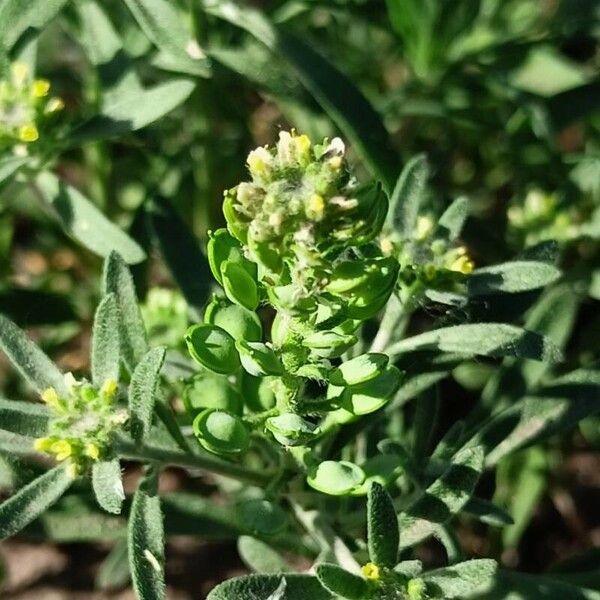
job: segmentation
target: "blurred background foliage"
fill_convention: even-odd
[[[50,133],[36,142],[35,159],[85,195],[108,219],[128,232],[150,258],[133,266],[142,298],[151,287],[172,287],[169,252],[188,259],[183,292],[191,306],[206,290],[206,269],[195,260],[209,230],[222,226],[221,204],[223,191],[245,178],[245,157],[253,146],[274,142],[279,130],[293,127],[314,137],[340,135],[346,140],[361,178],[378,177],[389,187],[408,158],[426,152],[431,168],[429,213],[436,216],[458,196],[469,198],[469,217],[463,240],[478,267],[506,260],[547,239],[557,240],[565,279],[581,302],[567,348],[568,368],[598,365],[600,278],[600,3],[593,0],[288,0],[242,3],[171,0],[165,22],[169,35],[136,17],[132,0],[49,1],[40,27],[1,32],[7,51],[2,61],[24,60],[66,104]],[[33,330],[41,344],[66,370],[84,371],[90,324],[98,294],[101,260],[68,236],[23,174],[0,182],[0,311]],[[495,540],[478,541],[479,545],[516,548],[545,493],[565,503],[559,466],[574,446],[586,451],[599,447],[598,419],[584,420],[576,439],[560,440],[548,450],[533,448],[500,464],[496,499],[515,509],[517,523]],[[175,347],[181,342],[168,329],[169,322],[184,330],[180,298],[156,293],[144,313],[156,339]],[[488,364],[457,370],[449,391],[462,397],[484,386]],[[494,307],[495,319],[519,320],[538,295],[509,295],[511,306]],[[13,371],[0,369],[0,388],[7,397],[15,397],[19,384]],[[590,537],[590,524],[571,516],[571,534]],[[171,100],[172,110],[157,121],[152,109]],[[0,12],[9,10],[13,0],[4,0]],[[150,93],[164,84],[160,98]]]

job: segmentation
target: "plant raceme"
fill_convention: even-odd
[[[209,233],[207,262],[220,288],[204,307],[202,322],[189,326],[182,296],[162,290],[152,291],[141,311],[127,262],[113,251],[105,262],[104,293],[93,323],[90,382],[66,376],[8,318],[0,317],[0,346],[45,404],[0,400],[0,447],[25,455],[40,453],[60,464],[35,478],[22,462],[11,464],[12,474],[23,484],[0,508],[0,534],[5,537],[45,520],[63,494],[75,497],[89,482],[100,507],[112,515],[116,532],[126,527],[118,515],[127,507],[128,571],[139,599],[165,598],[164,542],[186,515],[186,530],[210,522],[209,532],[238,537],[241,557],[256,573],[217,585],[209,600],[258,600],[504,598],[502,590],[529,599],[542,587],[551,597],[596,598],[593,593],[568,583],[504,572],[491,559],[466,560],[449,521],[461,513],[499,527],[512,521],[500,507],[474,494],[480,474],[514,451],[567,430],[595,411],[600,378],[595,371],[582,369],[553,378],[549,373],[562,350],[543,334],[548,314],[568,309],[563,296],[545,296],[527,321],[531,329],[478,317],[482,307],[504,296],[537,291],[561,277],[546,244],[513,261],[478,269],[459,240],[468,201],[459,197],[439,217],[426,206],[428,163],[422,155],[408,162],[389,197],[378,184],[358,184],[347,161],[344,143],[338,137],[315,145],[307,136],[283,131],[276,145],[252,150],[247,159],[250,179],[225,192],[223,211],[228,226]],[[472,414],[458,422],[433,446],[432,430],[439,401],[438,381],[476,356],[502,359]],[[225,508],[191,494],[173,497],[158,495],[159,470],[168,465],[212,474],[229,501]],[[434,537],[447,549],[449,567],[430,571],[414,558],[414,546]],[[406,334],[411,315],[421,306],[444,306],[442,325],[415,335]],[[141,461],[147,468],[131,501],[125,503],[120,464],[124,460]],[[279,551],[291,551],[314,562],[310,573],[295,573]],[[502,380],[515,375],[525,382],[521,396],[496,395]],[[186,410],[177,412],[170,400],[179,395]],[[413,413],[402,407],[414,399]],[[366,540],[363,512],[367,498]],[[193,361],[185,356],[181,336]]]

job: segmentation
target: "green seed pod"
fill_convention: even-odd
[[[226,453],[240,453],[247,449],[249,445],[249,433],[241,420],[236,416],[227,412],[220,410],[207,409],[201,413],[194,419],[193,426],[194,433],[203,447],[209,451],[217,454]]]
[[[249,231],[247,242],[252,257],[258,261],[268,272],[277,273],[281,271],[283,264],[280,252],[277,249],[273,244],[266,242],[256,240]]]
[[[287,516],[280,506],[266,499],[255,498],[247,500],[243,500],[236,505],[236,514],[239,525],[245,530],[254,535],[265,536],[273,536],[285,529],[288,523]]]
[[[308,484],[315,489],[326,494],[340,496],[350,494],[353,489],[361,485],[365,478],[365,474],[362,469],[353,463],[346,461],[324,461],[311,471],[307,478]]]
[[[296,294],[297,288],[290,284],[283,286],[273,286],[267,288],[267,292],[270,302],[278,309],[282,309],[288,313],[297,315],[315,310],[317,303],[313,298],[308,297],[298,298]]]
[[[256,279],[257,269],[255,264],[245,258],[243,252],[240,242],[236,239],[225,229],[221,228],[209,234],[209,240],[207,246],[207,252],[209,265],[215,279],[222,285],[221,266],[226,261],[235,262],[244,268],[253,279]]]
[[[307,421],[298,415],[291,413],[287,413],[278,416],[269,418],[265,423],[265,428],[271,432],[276,440],[281,444],[285,446],[295,446],[304,444],[314,437],[318,430],[317,426]]]
[[[223,204],[223,213],[227,223],[227,227],[230,233],[244,245],[247,241],[247,237],[248,223],[243,220],[234,207],[235,194],[235,190],[231,190],[226,193]]]
[[[262,338],[262,326],[258,315],[254,312],[249,310],[238,304],[231,304],[226,300],[215,296],[205,309],[204,318],[205,323],[219,326],[232,336],[235,340],[242,339],[248,341],[260,341]]]
[[[227,260],[221,264],[221,270],[222,282],[225,293],[231,301],[244,307],[249,310],[253,311],[258,307],[259,301],[259,297],[258,286],[255,279],[251,276],[245,268],[238,263]]]
[[[273,375],[278,375],[282,373],[283,369],[280,361],[273,349],[261,342],[247,342],[243,340],[239,340],[235,343],[242,365],[247,372],[254,376]]]
[[[368,279],[369,275],[364,262],[357,260],[345,261],[338,263],[334,269],[325,290],[333,294],[347,294],[361,287]]]
[[[276,378],[271,376],[261,377],[255,377],[244,371],[242,374],[241,383],[242,394],[244,403],[251,411],[260,412],[268,410],[274,407],[276,403],[276,399],[273,387]]]
[[[226,374],[235,372],[240,367],[240,362],[234,339],[223,329],[217,326],[208,324],[198,324],[190,327],[186,334],[186,344],[191,355],[195,360],[208,369],[217,373]]]
[[[322,357],[331,358],[340,356],[358,342],[357,338],[353,335],[344,335],[331,331],[319,331],[311,334],[304,338],[303,343],[310,348],[313,354]]]
[[[378,353],[366,353],[342,364],[333,371],[330,375],[330,383],[336,386],[352,386],[361,384],[373,379],[382,373],[387,364],[389,359],[387,355]]]
[[[209,372],[197,374],[186,383],[182,394],[182,398],[187,411],[194,415],[203,410],[210,408],[223,410],[237,415],[241,415],[243,411],[243,404],[241,395],[229,382],[225,376],[216,374]]]
[[[354,385],[345,389],[342,397],[341,406],[350,412],[355,415],[364,415],[377,411],[389,401],[400,385],[401,379],[401,372],[394,365],[388,365],[383,372],[374,378],[358,385]]]

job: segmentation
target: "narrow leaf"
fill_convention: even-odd
[[[51,414],[45,405],[22,401],[13,401],[0,398],[0,428],[7,431],[24,436],[33,438],[42,437],[47,434],[48,422]]]
[[[26,164],[31,161],[31,157],[19,157],[12,155],[8,155],[0,158],[0,184],[10,177]],[[0,19],[1,17],[1,9],[0,7]]]
[[[457,239],[461,232],[464,224],[468,215],[468,209],[469,199],[463,196],[454,200],[441,216],[438,222],[437,227],[438,231],[448,240],[453,241]]]
[[[334,564],[325,563],[317,566],[316,571],[317,576],[322,585],[333,594],[349,600],[359,600],[363,599],[369,590],[366,580],[345,570]]]
[[[134,368],[148,350],[148,344],[145,330],[131,274],[125,262],[116,252],[112,252],[105,263],[104,272],[104,288],[106,294],[113,293],[116,298],[119,314],[119,332],[122,358],[129,371],[133,372]]]
[[[547,338],[538,334],[513,325],[498,323],[481,323],[477,324],[466,324],[443,328],[431,331],[403,340],[392,345],[387,351],[392,357],[408,352],[430,349],[438,349],[444,352],[456,352],[468,355],[495,356],[513,356],[545,361],[559,361],[561,357],[561,351]]]
[[[102,590],[110,590],[119,589],[127,586],[131,578],[127,556],[127,544],[126,540],[118,540],[99,568],[95,580],[96,587]]]
[[[519,293],[543,287],[557,280],[561,274],[560,270],[548,263],[536,261],[514,261],[478,269],[468,278],[467,283],[468,292],[471,297],[502,293]]]
[[[46,171],[39,173],[36,179],[37,187],[45,201],[53,208],[58,219],[65,230],[79,242],[93,252],[106,258],[113,250],[119,252],[128,263],[137,263],[145,259],[145,254],[141,247],[124,232],[112,223],[80,192],[76,189],[63,182],[50,172]]]
[[[111,293],[105,296],[98,307],[95,316],[92,335],[91,366],[93,382],[98,386],[102,386],[108,380],[118,381],[120,364],[119,347],[119,328],[117,303],[115,295]]]
[[[0,315],[0,348],[7,356],[25,379],[40,393],[48,387],[53,387],[60,393],[67,393],[63,375],[54,364],[27,336],[22,330],[4,316]]]
[[[129,388],[129,408],[132,436],[139,444],[150,430],[156,395],[156,391],[160,376],[160,372],[165,358],[166,350],[163,346],[150,350],[141,360],[133,372]]]
[[[276,55],[286,60],[292,67],[302,83],[356,148],[373,174],[382,181],[387,191],[391,190],[399,161],[398,156],[391,146],[389,135],[384,126],[380,117],[359,89],[333,65],[310,46],[286,31],[276,27],[260,12],[252,8],[239,6],[228,0],[205,2],[205,10],[247,31],[266,46]]]
[[[102,109],[100,113],[83,124],[73,132],[70,141],[73,145],[79,145],[84,141],[102,139],[119,136],[132,131],[136,131],[154,122],[170,112],[185,101],[190,96],[196,84],[188,79],[175,79],[147,89],[140,90],[135,86],[124,89],[122,94],[117,95],[111,94],[110,99]],[[127,260],[131,263],[142,261],[143,256],[136,260]],[[123,252],[118,251],[125,256]]]
[[[369,558],[377,565],[392,568],[396,565],[398,556],[399,538],[398,522],[392,499],[384,487],[375,481],[371,486],[368,493],[367,512],[368,542]]]
[[[128,525],[128,543],[129,561],[135,593],[139,600],[162,600],[166,599],[164,577],[164,541],[163,520],[157,488],[158,480],[158,474],[153,470],[149,470],[142,480],[133,500]]]
[[[92,473],[92,483],[94,492],[99,505],[106,511],[112,514],[120,514],[123,501],[125,498],[121,476],[121,471],[119,459],[115,458],[107,461],[98,461],[93,464]]]
[[[390,229],[396,232],[404,239],[412,238],[420,209],[425,199],[427,182],[429,175],[429,166],[425,155],[421,154],[411,158],[401,171],[391,196],[386,225]]]
[[[52,469],[36,479],[13,495],[0,506],[0,540],[9,537],[20,531],[59,499],[72,483],[72,479],[67,471],[66,465],[62,464]]]
[[[444,474],[430,485],[408,508],[399,515],[401,548],[406,548],[424,540],[436,531],[437,525],[446,523],[449,519],[463,508],[470,498],[483,466],[484,457],[482,447],[473,447],[467,452],[463,450],[459,451],[452,460],[451,464]]]

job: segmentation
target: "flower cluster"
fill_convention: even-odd
[[[374,211],[384,215],[387,208],[384,198],[371,190],[361,189],[350,175],[345,157],[345,146],[339,138],[313,145],[307,135],[298,135],[294,131],[280,133],[278,142],[274,148],[260,147],[250,152],[247,160],[251,181],[242,183],[225,193],[224,210],[230,232],[245,246],[248,257],[260,266],[262,272],[274,282],[292,284],[295,300],[308,297],[323,288],[332,259],[348,247],[372,238],[377,232],[377,220],[374,216]]]
[[[33,79],[26,64],[17,62],[12,64],[9,78],[0,81],[0,148],[4,146],[16,146],[16,150],[26,154],[26,147],[21,144],[30,144],[37,141],[40,136],[39,130],[46,120],[55,113],[63,109],[64,104],[61,98],[50,96],[50,83],[44,79]]]
[[[115,381],[109,380],[99,389],[84,380],[76,381],[70,373],[65,378],[68,393],[60,396],[55,388],[48,388],[42,392],[41,397],[51,411],[52,415],[49,423],[48,436],[36,440],[34,444],[35,450],[52,454],[59,461],[68,460],[73,475],[84,471],[92,462],[106,458],[110,451],[113,435],[128,419],[127,411],[115,408],[118,387]]]

